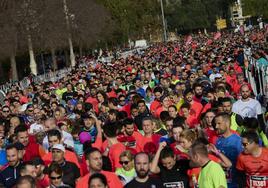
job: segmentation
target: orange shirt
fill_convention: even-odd
[[[120,163],[119,164],[120,159],[120,155],[124,150],[125,152],[126,148],[123,144],[119,142],[120,143],[115,144],[111,146],[109,151],[109,155],[108,155],[110,160],[112,164],[112,171],[115,171],[116,168],[120,168],[122,167]]]
[[[155,113],[156,109],[160,107],[161,105],[161,103],[159,101],[155,100],[151,103],[150,107],[150,111],[153,115]]]
[[[117,175],[115,173],[107,171],[101,171],[102,174],[106,177],[108,185],[109,188],[123,188],[123,186]],[[78,180],[76,184],[76,188],[88,188],[88,183],[90,175],[91,174],[88,174]]]
[[[162,136],[158,134],[154,134],[150,137],[147,137],[143,136],[141,144],[142,151],[144,151],[144,147],[146,143],[152,142],[153,143],[158,147],[158,144],[161,137]]]
[[[194,101],[191,105],[190,111],[186,121],[190,128],[192,128],[196,126],[199,122],[199,118],[201,114],[203,108],[202,104]]]

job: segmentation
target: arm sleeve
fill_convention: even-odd
[[[238,114],[236,114],[235,118],[236,116],[236,123],[240,126],[242,126],[244,123],[244,121],[242,117]]]
[[[74,164],[74,170],[75,178],[77,179],[81,176],[80,171],[76,164]]]
[[[260,115],[257,115],[258,122],[259,122],[260,129],[264,132],[266,132],[266,126],[264,120],[263,114],[258,114]]]

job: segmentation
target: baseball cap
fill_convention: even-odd
[[[215,73],[215,78],[222,78],[222,75],[218,73],[216,75]]]
[[[52,150],[55,149],[61,150],[61,151],[65,152],[65,147],[61,144],[56,144],[52,146]]]

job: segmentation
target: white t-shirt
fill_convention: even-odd
[[[65,131],[61,131],[63,138],[63,143],[67,145],[69,147],[74,148],[74,143],[73,138],[71,134]],[[47,150],[49,149],[48,136],[46,136],[43,141],[43,147]]]
[[[258,115],[262,114],[262,109],[260,104],[257,100],[253,99],[251,99],[248,101],[242,101],[240,98],[238,101],[233,104],[232,111],[233,112],[237,114],[238,114],[244,118],[247,117],[253,117],[257,118],[257,114]]]

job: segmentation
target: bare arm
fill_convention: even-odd
[[[150,171],[155,174],[156,174],[160,173],[160,169],[158,165],[159,160],[160,156],[160,154],[163,148],[167,145],[166,142],[161,142],[163,143],[160,143],[157,151],[153,159],[150,167]]]

